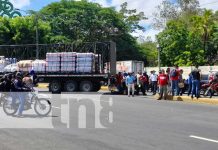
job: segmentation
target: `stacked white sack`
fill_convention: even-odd
[[[5,60],[0,60],[0,72],[3,72],[3,70],[6,65],[6,64]]]
[[[32,62],[32,69],[36,72],[45,72],[46,68],[46,61],[44,60],[36,60]]]
[[[61,71],[64,72],[74,72],[76,71],[75,67],[76,69],[76,53],[74,52],[65,52],[61,53]]]
[[[60,63],[61,57],[60,53],[47,53],[46,56],[46,63],[47,61],[46,67],[46,71],[49,72],[56,72],[60,71],[60,65],[61,61]]]
[[[32,69],[32,60],[23,60],[18,62],[19,71],[26,72],[30,72]]]
[[[77,57],[76,72],[79,73],[91,73],[95,71],[94,69],[95,67],[95,55],[92,53],[77,53]]]

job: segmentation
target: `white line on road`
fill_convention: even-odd
[[[188,136],[191,138],[193,138],[203,140],[211,142],[218,143],[218,141],[216,140],[206,138],[192,135]]]

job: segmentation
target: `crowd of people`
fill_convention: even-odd
[[[26,98],[27,92],[29,92],[33,90],[33,75],[28,73],[24,75],[23,73],[19,72],[13,72],[15,73],[6,74],[1,78],[0,83],[0,90],[1,94],[6,94],[12,98],[12,101],[11,106],[14,107],[17,99],[19,100],[19,106],[17,116],[22,117],[22,111],[23,113]],[[3,99],[1,97],[0,102],[1,105]]]
[[[198,99],[200,96],[200,90],[201,72],[197,67],[189,74],[188,79],[184,79],[183,74],[183,70],[178,67],[179,66],[174,66],[174,68],[173,69],[167,68],[166,70],[162,69],[160,70],[158,74],[156,74],[156,71],[151,71],[149,75],[148,76],[147,72],[141,73],[142,72],[134,73],[135,72],[131,73],[122,72],[124,73],[119,72],[116,76],[112,76],[111,80],[110,81],[110,86],[114,86],[117,87],[119,93],[122,94],[126,94],[130,97],[131,94],[134,98],[135,93],[137,96],[141,91],[143,95],[147,95],[147,92],[152,92],[153,95],[156,95],[156,93],[159,93],[158,101],[159,100],[163,99],[161,98],[167,99],[168,95],[175,96],[180,96],[184,94],[186,90],[188,94],[192,98],[196,97]]]

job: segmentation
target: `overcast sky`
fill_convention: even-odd
[[[145,12],[145,14],[149,19],[140,23],[141,25],[145,26],[147,30],[144,33],[142,32],[133,33],[134,36],[138,36],[140,35],[144,37],[151,36],[153,40],[155,39],[155,35],[161,31],[156,31],[150,28],[149,27],[151,23],[152,19],[151,17],[153,12],[154,12],[156,6],[162,2],[164,0],[90,0],[90,1],[99,3],[100,4],[105,7],[107,7],[112,6],[117,8],[118,9],[121,4],[125,2],[128,2],[128,7],[131,9],[138,9],[136,10]],[[52,2],[59,1],[61,0],[10,0],[14,5],[15,8],[17,8],[25,10],[30,10],[30,9],[34,10],[38,10],[50,3]],[[202,7],[215,10],[218,10],[218,0],[199,0]]]

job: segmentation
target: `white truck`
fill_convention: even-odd
[[[125,73],[132,72],[136,73],[138,72],[142,72],[143,74],[144,70],[144,63],[143,61],[129,60],[127,61],[117,61],[116,64],[116,69],[117,73],[120,72],[127,72]]]

